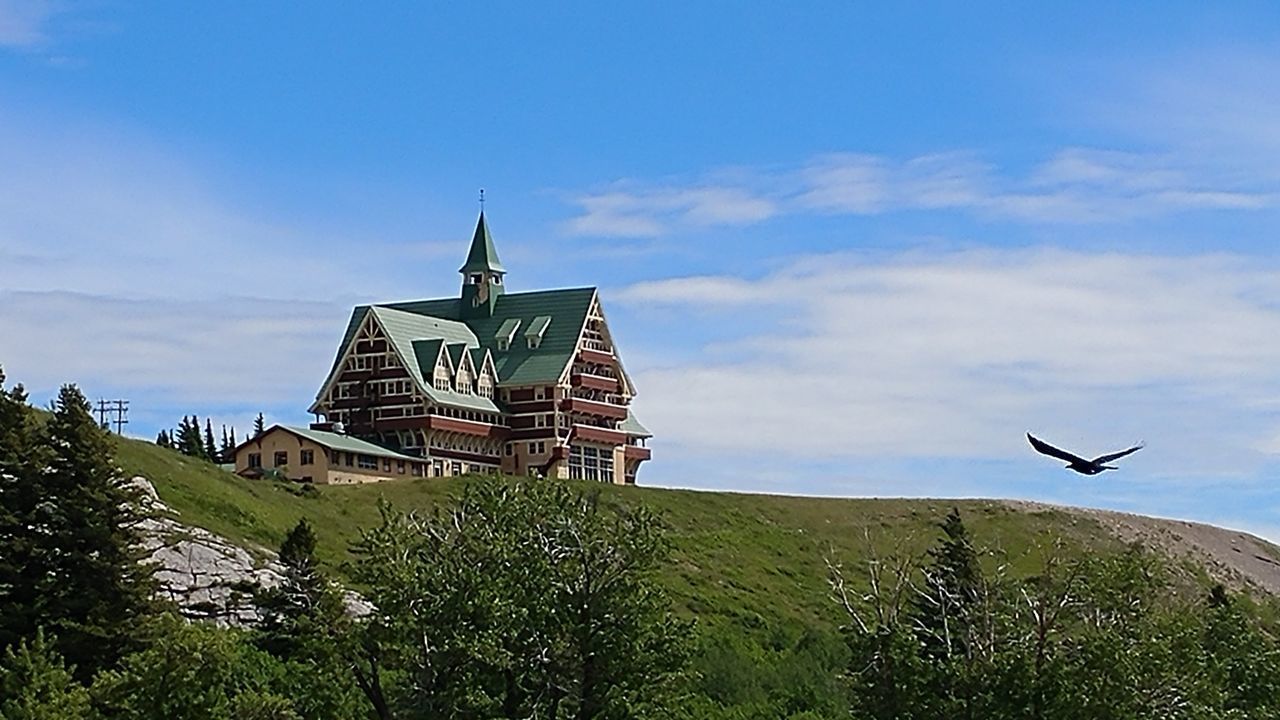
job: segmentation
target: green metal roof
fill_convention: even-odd
[[[640,423],[629,408],[626,419],[619,425],[619,430],[633,436],[646,437],[646,438],[653,437],[652,433]]]
[[[572,360],[580,333],[596,293],[595,287],[506,294],[498,297],[493,316],[459,320],[461,308],[457,298],[391,303],[354,308],[330,374],[338,371],[339,360],[367,316],[372,313],[423,393],[438,403],[486,412],[501,412],[491,399],[477,395],[435,390],[433,382],[434,366],[442,345],[448,347],[456,367],[462,347],[474,351],[489,350],[500,385],[513,386],[556,383]],[[535,321],[542,326],[542,339],[536,349],[527,348],[527,343],[514,343],[506,350],[498,350],[497,339],[506,327],[510,333],[520,325],[533,328]]]
[[[488,271],[498,273],[506,273],[500,262],[493,242],[488,229],[483,210],[480,215],[466,261],[459,271],[464,273]]]
[[[595,287],[579,288],[506,294],[498,297],[493,316],[468,318],[464,326],[469,328],[472,340],[467,347],[481,346],[490,349],[501,385],[511,386],[555,383],[573,357],[579,336],[596,293]],[[456,321],[460,311],[458,299],[449,299],[402,302],[376,306],[379,310],[387,309],[451,321],[450,327],[464,324]],[[525,326],[540,316],[550,318],[538,348],[530,350],[525,343],[515,343],[507,350],[499,350],[496,345],[500,329],[515,319]],[[344,348],[355,332],[356,324],[349,331],[343,342]]]
[[[466,344],[460,343],[447,345],[447,351],[456,374],[462,363],[463,355],[467,348]]]
[[[423,458],[404,455],[397,452],[363,440],[343,434],[282,425],[275,425],[266,432],[278,428],[312,441],[330,449],[396,459],[423,462]]]

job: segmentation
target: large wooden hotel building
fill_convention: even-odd
[[[398,454],[394,472],[387,457],[379,462],[348,450],[323,450],[328,466],[352,466],[344,482],[383,478],[406,472],[400,459],[409,458],[409,472],[433,477],[492,471],[634,484],[640,465],[651,456],[646,444],[650,435],[629,410],[635,389],[623,366],[594,287],[515,293],[505,292],[505,275],[482,211],[464,264],[460,297],[355,307],[331,369],[310,409],[319,419],[309,430],[312,438],[353,437]],[[301,475],[296,462],[276,448],[266,459],[285,459],[289,476]],[[237,464],[255,448],[251,440],[237,454]],[[271,443],[271,431],[255,441]],[[361,461],[370,467],[359,474]]]

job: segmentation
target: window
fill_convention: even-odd
[[[472,273],[470,276],[470,284],[480,284],[483,279],[483,275],[479,273]]]
[[[287,451],[278,451],[274,453],[273,462],[274,467],[282,467],[288,464],[288,455]]]
[[[344,455],[344,462],[347,467],[353,466],[354,462],[354,457],[353,453],[347,452]]]
[[[433,461],[432,472],[433,476],[439,477],[444,475],[444,467],[443,460],[437,459]]]
[[[391,472],[391,460],[384,458],[383,461],[383,472]]]
[[[505,455],[510,456],[514,454],[514,449],[513,444],[509,443],[505,445]]]
[[[471,473],[477,474],[481,472],[481,467],[477,464],[470,464],[467,470]]]
[[[540,455],[545,453],[545,441],[528,442],[528,452],[532,455]]]
[[[576,445],[570,448],[569,461],[569,475],[571,479],[582,479],[609,482],[613,481],[614,466],[612,448],[602,448]]]
[[[261,453],[250,453],[248,456],[248,468],[260,468],[262,465]]]
[[[306,466],[314,464],[314,450],[306,449],[300,450],[300,465]]]
[[[416,463],[412,463],[412,475],[416,477],[421,477],[423,474],[423,464],[415,462]]]
[[[377,469],[377,459],[369,455],[361,454],[358,458],[358,467],[361,469]]]
[[[403,475],[406,471],[406,462],[400,459],[397,463],[397,473]]]
[[[454,460],[451,464],[451,474],[455,476],[462,474],[462,463]]]

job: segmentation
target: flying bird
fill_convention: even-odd
[[[1118,468],[1106,464],[1142,449],[1144,444],[1139,444],[1124,450],[1100,456],[1091,460],[1086,459],[1052,446],[1038,439],[1027,433],[1027,438],[1036,452],[1068,462],[1067,468],[1079,473],[1087,475],[1097,475],[1106,470],[1114,470]]]

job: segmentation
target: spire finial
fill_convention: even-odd
[[[483,214],[485,199],[484,195],[485,191],[482,187],[479,190],[479,199],[480,209]]]

